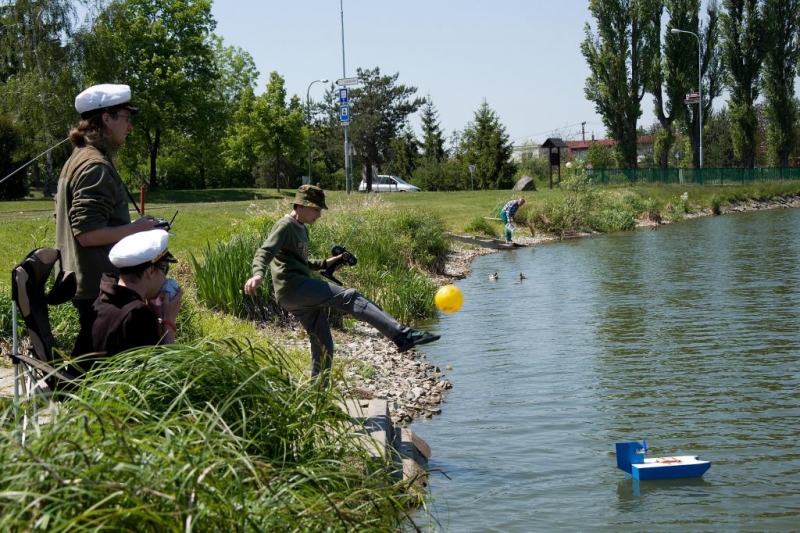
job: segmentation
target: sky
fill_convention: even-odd
[[[380,68],[382,75],[399,73],[398,84],[417,87],[419,96],[430,97],[439,114],[440,125],[447,139],[455,130],[464,130],[484,101],[496,112],[514,146],[529,142],[541,143],[551,136],[581,140],[583,121],[586,139],[605,137],[605,130],[592,102],[585,99],[584,88],[589,71],[579,45],[585,39],[584,25],[591,20],[587,0],[486,0],[215,0],[211,11],[217,22],[215,33],[222,36],[226,45],[238,47],[251,54],[260,73],[257,94],[261,94],[272,70],[284,77],[287,93],[305,100],[310,82],[324,78],[334,81],[343,77],[355,77],[357,68],[368,69]],[[653,124],[652,97],[645,95],[640,125],[647,127]],[[326,84],[318,83],[309,89],[312,100],[320,100],[325,93]],[[410,121],[416,132],[420,133],[418,117]]]

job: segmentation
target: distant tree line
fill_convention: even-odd
[[[664,169],[690,149],[694,168],[700,166],[700,125],[703,125],[703,167],[731,166],[753,168],[756,164],[780,167],[789,166],[798,150],[798,105],[794,85],[800,63],[800,0],[711,0],[707,2],[704,20],[700,18],[701,0],[590,0],[589,7],[595,23],[585,25],[586,37],[580,47],[590,69],[584,92],[595,105],[609,133],[617,142],[617,160],[624,168],[637,168],[637,137],[643,132],[638,123],[646,95],[651,96],[659,127],[648,132],[656,136],[653,165]],[[718,112],[713,112],[713,101],[728,91],[727,105]],[[684,104],[685,95],[692,92],[702,92],[700,104]],[[688,148],[678,141],[679,135],[689,139]]]
[[[333,84],[321,102],[307,102],[286,93],[284,77],[273,71],[262,95],[256,94],[257,69],[250,53],[227,45],[214,32],[216,23],[211,13],[211,0],[15,0],[0,7],[0,179],[41,153],[48,153],[0,186],[0,199],[21,197],[31,185],[53,195],[59,169],[72,150],[68,142],[58,146],[78,119],[73,106],[75,94],[95,83],[127,83],[142,111],[135,119],[133,133],[119,155],[119,167],[128,186],[144,184],[151,188],[297,187],[307,172],[307,147],[310,134],[313,141],[311,181],[329,188],[344,188],[343,129],[339,122]],[[418,98],[416,88],[398,83],[399,74],[385,75],[378,69],[358,69],[359,85],[352,88],[349,139],[353,145],[354,183],[357,188],[362,169],[394,173],[413,180],[425,189],[455,190],[469,187],[469,165],[476,164],[475,183],[476,188],[510,187],[517,169],[511,161],[512,145],[495,112],[484,102],[463,131],[452,134],[462,141],[449,151],[432,98]],[[421,111],[422,131],[418,138],[410,126],[409,117]],[[85,20],[78,20],[78,6],[87,12]]]

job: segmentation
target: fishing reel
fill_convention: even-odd
[[[321,271],[322,276],[339,285],[343,285],[343,283],[334,276],[336,269],[340,264],[344,263],[349,266],[353,266],[357,264],[357,258],[345,248],[337,245],[338,246],[333,246],[331,252],[333,256],[342,256],[341,258],[335,261],[331,262],[325,270]]]
[[[176,217],[179,211],[176,211],[171,220],[169,220],[162,218],[156,218],[156,224],[153,228],[159,229],[163,229],[169,232]]]

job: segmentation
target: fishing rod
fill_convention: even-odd
[[[0,185],[24,169],[43,156],[55,149],[62,144],[68,141],[71,137],[67,137],[62,140],[33,158],[0,180]],[[140,209],[131,193],[123,181],[121,181],[129,199],[133,205],[136,211],[140,216],[144,216],[144,190],[140,190],[140,198],[142,205],[142,209]],[[168,221],[162,218],[157,218],[157,228],[165,229],[169,231],[177,214],[177,210],[171,219],[173,220]]]
[[[12,172],[0,180],[0,184],[1,184],[22,170],[28,167],[32,163],[44,155],[45,155],[59,146],[70,139],[67,137],[53,146],[36,156],[17,169]]]

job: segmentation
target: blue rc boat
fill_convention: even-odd
[[[637,480],[653,480],[700,477],[711,467],[711,462],[699,460],[697,456],[653,457],[647,457],[647,448],[646,439],[641,442],[626,442],[616,443],[617,466]]]

